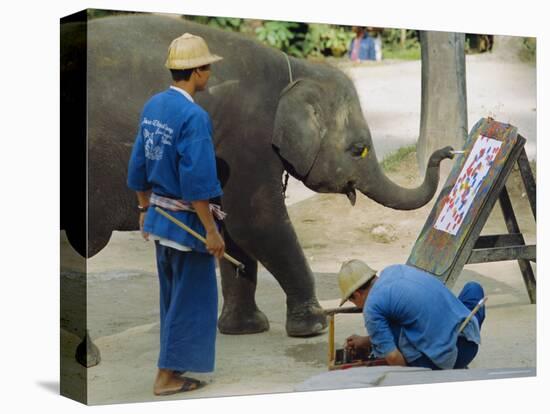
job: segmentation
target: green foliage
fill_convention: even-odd
[[[409,48],[400,48],[396,47],[383,49],[383,59],[402,60],[421,60],[421,52],[420,43]]]
[[[349,26],[325,24],[312,24],[277,21],[267,21],[233,18],[198,16],[183,16],[189,20],[226,30],[250,34],[263,43],[276,48],[290,55],[304,58],[329,56],[342,57],[348,51],[351,41],[355,35]],[[383,49],[383,56],[387,59],[405,59],[409,60],[420,59],[420,47],[417,30],[406,30],[403,44],[400,29],[384,29],[382,33]]]
[[[347,51],[350,42],[354,35],[350,27],[325,24],[311,24],[277,21],[266,21],[216,17],[198,16],[184,16],[185,19],[226,30],[234,31],[253,35],[261,42],[296,57],[321,56],[342,56]]]
[[[397,168],[408,155],[412,153],[416,152],[416,144],[413,145],[402,147],[395,151],[389,154],[384,158],[380,164],[385,171],[393,171],[397,170]]]
[[[402,29],[391,29],[384,29],[382,33],[382,41],[384,47],[392,48],[396,48],[398,47],[407,49],[414,48],[419,42],[418,32],[415,30],[405,30],[404,44],[401,44]]]
[[[491,50],[492,46],[492,35],[483,34],[465,33],[465,53],[468,54],[483,53]]]
[[[536,60],[536,38],[532,37],[524,37],[522,47],[520,51],[520,59],[525,62],[534,63]]]
[[[351,40],[354,36],[354,34],[350,29],[346,27],[324,24],[308,24],[308,31],[305,36],[302,49],[304,56],[325,56],[330,55],[337,56],[341,56],[348,50]]]
[[[402,40],[402,29],[385,29],[382,33],[383,53],[383,57],[386,59],[393,59],[416,60],[420,59],[420,44],[417,30],[405,30],[405,36]]]
[[[255,31],[257,39],[266,44],[286,52],[290,49],[291,43],[296,37],[293,30],[299,27],[298,23],[273,21],[268,21],[257,27]]]
[[[141,13],[125,11],[107,10],[92,9],[88,9],[87,11],[87,15],[89,19],[93,19],[111,16],[117,15],[134,14],[141,14]]]
[[[198,23],[207,25],[213,27],[233,31],[240,31],[243,23],[245,19],[237,18],[216,17],[200,16],[192,16],[184,16],[185,19],[193,21]]]

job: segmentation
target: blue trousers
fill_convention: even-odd
[[[160,291],[160,350],[158,362],[158,368],[181,371],[210,372],[214,370],[215,354],[215,346],[217,326],[218,299],[214,257],[209,254],[194,252],[184,252],[162,245],[155,241]]]
[[[459,336],[457,340],[457,348],[458,352],[457,359],[453,368],[458,369],[466,368],[476,355],[477,354],[479,345],[473,342],[469,341],[463,336]],[[458,299],[470,310],[472,310],[484,296],[484,291],[480,284],[476,282],[468,282],[459,294]],[[421,357],[409,363],[408,366],[424,367],[439,371],[441,369],[430,360],[424,353]],[[485,306],[483,305],[474,316],[478,321],[480,329],[485,318]]]

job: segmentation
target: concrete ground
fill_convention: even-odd
[[[102,362],[87,371],[74,362],[74,351],[82,333],[76,329],[69,313],[62,313],[62,339],[66,345],[62,359],[66,369],[63,381],[68,392],[75,392],[75,379],[88,377],[88,403],[95,404],[291,392],[311,385],[312,378],[327,374],[327,334],[306,338],[289,338],[285,332],[285,300],[283,292],[270,274],[260,267],[256,302],[269,318],[271,329],[263,334],[237,336],[217,335],[216,373],[196,376],[208,382],[206,387],[192,393],[156,398],[152,393],[158,349],[158,285],[152,244],[142,240],[137,232],[115,232],[107,248],[88,262],[87,320],[90,334],[101,352]],[[315,274],[317,295],[324,308],[336,307],[338,303],[336,276],[342,262],[354,258],[364,260],[378,270],[390,264],[405,262],[433,204],[411,212],[389,210],[359,194],[355,208],[341,195],[316,195],[294,181],[289,189],[289,212],[305,254]],[[536,371],[536,306],[529,303],[517,262],[467,265],[452,290],[457,293],[467,280],[477,280],[483,285],[489,298],[480,351],[468,371],[440,373],[412,373],[406,370],[383,374],[385,379],[371,382],[382,385],[432,382],[512,376],[534,375]],[[414,142],[419,126],[420,62],[389,63],[351,67],[374,136],[377,153],[383,154],[387,149]],[[480,117],[489,115],[519,125],[522,135],[535,138],[535,98],[534,67],[521,64],[503,66],[497,61],[475,56],[468,59],[468,99],[471,125]],[[62,300],[76,303],[83,298],[74,295],[83,289],[84,278],[75,271],[77,258],[62,238],[67,259],[62,270],[63,285]],[[514,190],[512,197],[520,225],[528,242],[536,241],[536,228],[524,194]],[[360,315],[337,315],[336,320],[336,342],[340,345],[349,334],[365,332]],[[402,185],[413,187],[420,181],[413,154],[390,177]],[[501,214],[497,211],[489,218],[485,233],[505,232]],[[522,82],[522,86],[506,88],[506,82],[496,89],[495,73],[510,71],[511,82]],[[418,96],[409,94],[410,84],[417,84]],[[372,230],[381,227],[386,237],[380,238]],[[354,385],[343,380],[339,384],[343,389]],[[360,386],[368,386],[366,379]]]

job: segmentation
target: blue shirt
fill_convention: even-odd
[[[360,40],[358,58],[360,60],[376,60],[376,55],[374,39],[367,34],[365,34]],[[348,57],[351,58],[352,56],[353,48],[355,47],[355,43],[359,40],[356,37],[351,40],[348,52]]]
[[[146,191],[150,190],[159,195],[189,201],[207,200],[223,195],[217,175],[214,148],[212,140],[212,127],[209,115],[199,106],[187,98],[178,90],[171,88],[152,97],[145,105],[140,118],[140,122],[128,169],[128,187],[136,191]],[[147,212],[144,227],[144,231],[173,241],[201,252],[206,252],[205,245],[151,208]],[[191,212],[173,212],[168,213],[204,236],[205,231],[197,215]]]
[[[456,345],[459,326],[471,312],[439,279],[424,271],[407,265],[393,265],[384,269],[369,292],[363,312],[366,327],[371,339],[375,356],[383,357],[398,348],[408,363],[420,357],[422,352],[439,367],[445,369],[453,368],[457,355]],[[480,340],[479,326],[476,318],[472,318],[462,333],[469,340],[479,344]]]

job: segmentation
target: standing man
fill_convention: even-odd
[[[358,26],[354,26],[352,30],[356,35],[351,41],[348,50],[348,57],[353,61],[376,60],[376,55],[374,38],[370,37],[365,27]]]
[[[389,365],[413,366],[439,369],[466,368],[476,355],[480,342],[480,328],[485,316],[485,309],[483,305],[466,325],[462,332],[458,332],[460,326],[484,295],[482,287],[477,282],[467,282],[458,298],[438,279],[425,271],[406,265],[392,265],[381,271],[380,276],[366,264],[358,260],[353,260],[343,264],[338,277],[342,300],[340,306],[348,300],[362,309],[368,336],[353,335],[347,338],[345,347],[351,350],[362,349],[374,353],[375,357],[384,358]]]
[[[174,81],[170,88],[154,96],[146,103],[142,112],[137,135],[129,163],[128,186],[137,192],[140,228],[144,239],[154,239],[160,288],[160,350],[157,374],[153,390],[155,395],[166,395],[197,389],[202,383],[195,379],[182,376],[183,371],[212,372],[214,368],[218,300],[214,257],[221,258],[226,248],[214,218],[223,219],[223,214],[219,208],[209,203],[210,199],[221,196],[222,190],[217,177],[211,120],[207,112],[194,102],[195,93],[205,89],[210,75],[210,64],[223,58],[210,53],[206,43],[202,38],[187,33],[171,42],[166,63]],[[153,210],[155,205],[170,211],[172,215],[206,237],[206,246]]]

